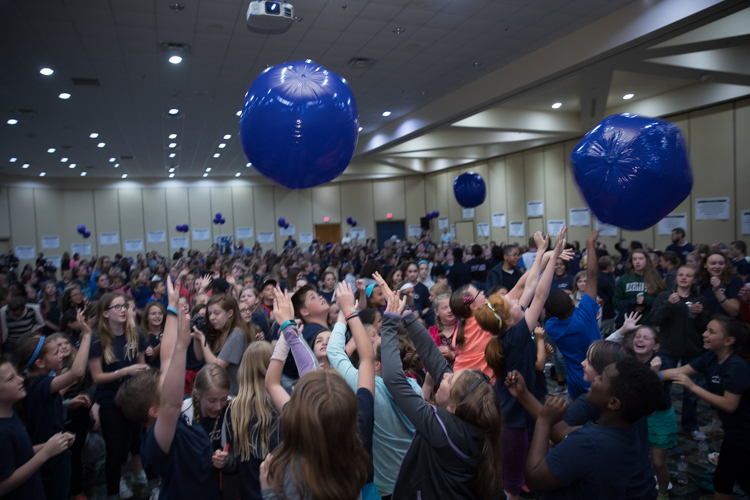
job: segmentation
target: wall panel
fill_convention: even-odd
[[[524,172],[524,159],[522,153],[519,153],[506,157],[506,194],[508,207],[507,216],[508,228],[511,222],[523,222],[527,226]],[[522,237],[512,237],[508,236],[508,242],[523,244],[527,242],[526,235]],[[525,235],[528,234],[528,228],[525,226]]]
[[[142,239],[144,243],[144,251],[146,246],[146,236],[144,223],[142,189],[121,189],[118,193],[121,236],[123,250],[125,247],[125,241],[129,239]],[[139,253],[145,252],[124,252],[123,255],[135,256]]]
[[[9,191],[9,202],[14,211],[14,215],[11,219],[11,249],[20,246],[34,246],[37,254],[40,251],[41,247],[38,241],[36,231],[34,197],[34,190],[27,188],[11,188]],[[21,268],[25,263],[32,262],[31,258],[30,260],[23,260],[20,264]]]
[[[44,253],[46,257],[55,256],[62,256],[63,252],[71,250],[63,242],[62,235],[59,233],[64,226],[64,215],[60,209],[63,204],[63,191],[47,189],[34,189],[34,206],[37,240],[37,251]],[[59,248],[49,249],[42,249],[42,236],[58,236],[60,243]]]
[[[274,244],[264,243],[260,243],[263,250],[275,249],[278,238],[278,234],[276,222],[274,215],[274,188],[271,186],[257,186],[253,188],[253,200],[255,224],[255,234],[257,240],[259,232],[271,232],[274,236]]]
[[[167,210],[165,189],[161,188],[144,188],[142,191],[144,219],[144,227],[147,234],[150,231],[166,231],[166,241],[163,243],[149,243],[146,238],[146,251],[155,251],[162,255],[173,255],[169,251],[169,233],[167,223]]]
[[[743,210],[750,210],[750,141],[747,140],[750,138],[750,99],[736,102],[735,111],[735,122],[736,126],[734,140],[736,147],[735,170],[736,176],[735,180],[736,214],[737,222],[735,228],[735,238],[750,243],[750,235],[747,234],[743,235],[741,231],[741,222],[740,215]]]
[[[372,182],[366,181],[341,183],[341,190],[340,188],[342,217],[352,216],[358,223],[357,228],[362,228],[366,230],[367,237],[374,237],[376,233],[375,226],[373,191]],[[343,220],[341,233],[344,234],[349,230],[349,225]]]
[[[68,247],[74,243],[89,243],[91,246],[91,251],[93,255],[81,255],[82,259],[89,260],[93,256],[98,254],[98,242],[97,229],[95,223],[93,190],[65,190],[63,194],[65,221],[64,228],[60,231],[65,235],[63,239]],[[85,240],[77,231],[77,225],[84,224],[91,233],[91,237]],[[160,213],[163,213],[163,205],[160,209]]]
[[[274,187],[275,216],[277,218],[283,216],[291,224],[295,224],[295,233],[292,238],[300,245],[299,236],[301,232],[313,232],[312,215],[312,197],[311,190],[290,190],[280,187]],[[283,242],[288,238],[279,235],[279,229],[277,226],[276,234],[278,238],[277,250],[282,250]]]
[[[490,220],[491,240],[495,241],[498,243],[507,241],[508,237],[508,216],[507,212],[508,208],[508,203],[506,177],[506,163],[504,158],[491,160],[489,164],[489,178],[487,183],[490,208]],[[491,215],[496,213],[501,214],[506,214],[506,227],[492,227]]]
[[[120,233],[120,220],[118,194],[117,190],[111,189],[98,189],[94,191],[94,213],[97,233],[92,232],[92,240],[95,236],[99,248],[99,252],[103,255],[113,256],[118,253],[122,253],[123,244],[122,237]],[[102,245],[99,236],[102,233],[118,233],[118,243],[111,245]]]
[[[346,216],[341,215],[341,204],[340,184],[332,184],[330,185],[316,187],[312,189],[312,215],[314,224],[338,224],[345,220]]]
[[[236,228],[241,227],[254,227],[253,187],[249,186],[232,186],[232,195],[233,217],[235,225],[235,240],[237,240],[237,232]],[[253,238],[243,238],[243,244],[248,248],[252,248],[256,238],[255,229],[253,229]]]
[[[11,236],[11,218],[9,201],[8,196],[8,187],[0,187],[0,239],[9,239]]]
[[[404,177],[391,180],[378,180],[372,181],[374,219],[377,221],[388,221],[387,214],[391,212],[393,220],[406,220],[406,211],[405,192]]]
[[[186,220],[174,224],[188,224],[190,230],[188,234],[191,239],[191,243],[193,248],[204,250],[210,247],[213,242],[214,226],[212,222],[215,212],[212,212],[211,201],[211,191],[209,187],[191,187],[187,189],[188,211]],[[198,241],[193,240],[193,231],[197,229],[209,229],[209,241],[204,240]]]
[[[425,197],[425,182],[423,177],[415,176],[404,177],[404,198],[406,206],[406,221],[407,225],[419,225],[421,218],[426,216],[427,211]],[[429,223],[437,228],[438,221],[434,220]],[[435,209],[429,209],[430,212]]]
[[[212,239],[211,243],[214,243],[217,236],[229,236],[234,237],[235,233],[234,226],[234,221],[232,199],[232,188],[227,186],[225,187],[210,187],[210,194],[211,201],[210,216],[212,221],[216,213],[221,213],[226,222],[222,225],[211,223],[212,231]]]

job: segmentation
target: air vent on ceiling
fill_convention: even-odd
[[[100,83],[98,79],[94,78],[71,78],[72,85],[81,86],[95,86],[99,87]]]
[[[120,159],[123,160],[132,160],[134,157],[131,155],[121,155]]]
[[[359,57],[354,57],[348,61],[347,65],[352,67],[359,68],[366,68],[370,67],[376,63],[377,63],[377,60],[371,58]]]

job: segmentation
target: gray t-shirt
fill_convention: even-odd
[[[241,329],[237,329],[230,333],[224,345],[217,358],[228,362],[230,364],[225,368],[230,378],[230,396],[235,397],[238,393],[238,383],[237,376],[240,363],[247,345],[243,333]]]

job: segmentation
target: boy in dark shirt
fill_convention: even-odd
[[[615,322],[616,318],[615,310],[612,301],[615,290],[615,283],[613,269],[613,261],[611,257],[605,255],[599,258],[598,262],[599,274],[597,293],[602,302],[602,313],[600,330],[603,337],[605,338],[616,330]]]

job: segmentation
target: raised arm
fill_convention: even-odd
[[[91,337],[91,329],[85,321],[82,311],[78,309],[77,314],[77,319],[78,327],[81,331],[80,340],[80,344],[77,356],[69,371],[55,377],[50,384],[50,392],[54,393],[58,392],[74,383],[84,376],[88,360]]]
[[[403,318],[403,323],[416,350],[425,367],[426,371],[430,374],[437,385],[442,381],[445,373],[452,373],[452,370],[443,355],[430,335],[415,315],[409,314]]]
[[[558,235],[554,251],[541,277],[534,293],[534,299],[526,310],[525,317],[529,330],[533,330],[544,307],[544,304],[549,294],[556,261],[558,257],[562,252],[566,243],[565,236],[566,229],[564,226]]]
[[[349,357],[345,351],[345,343],[346,321],[342,312],[340,311],[337,323],[335,324],[330,337],[326,351],[326,354],[330,364],[337,372],[343,376],[349,386],[356,391],[358,380],[358,372],[357,368],[353,366]]]
[[[186,304],[183,311],[179,311],[179,289],[172,282],[171,278],[167,275],[166,284],[168,299],[168,311],[166,315],[165,326],[164,332],[161,339],[159,355],[162,378],[168,371],[174,351],[178,329],[178,315],[173,313],[177,310],[179,314],[184,315],[188,314]],[[171,336],[166,333],[171,331]]]
[[[524,275],[526,278],[520,290],[520,296],[519,303],[524,307],[528,307],[533,297],[538,281],[541,267],[546,265],[550,256],[546,256],[546,250],[549,244],[549,235],[543,236],[542,232],[538,231],[533,235],[538,249],[535,259],[531,267]],[[510,294],[513,298],[517,294]],[[516,300],[514,298],[508,300]],[[514,289],[518,286],[517,284]]]
[[[281,412],[288,401],[290,397],[286,390],[281,386],[281,378],[283,367],[289,352],[289,347],[283,335],[277,342],[268,367],[265,379],[265,386],[269,393],[278,411]]]
[[[294,320],[294,310],[289,293],[282,292],[277,284],[274,302],[274,312],[278,322],[283,328],[281,332],[283,336],[288,344],[294,358],[300,377],[306,373],[313,370],[320,369],[320,365],[306,341],[300,339],[296,323]]]
[[[587,256],[586,277],[586,285],[584,293],[596,301],[597,297],[598,283],[598,260],[596,256],[596,241],[599,234],[599,230],[594,230],[588,237],[586,241]]]
[[[374,354],[371,341],[369,339],[362,323],[357,314],[357,304],[354,298],[354,295],[348,283],[342,281],[336,289],[336,295],[337,301],[351,331],[360,360],[357,387],[368,389],[371,394],[375,395],[375,381]]]

